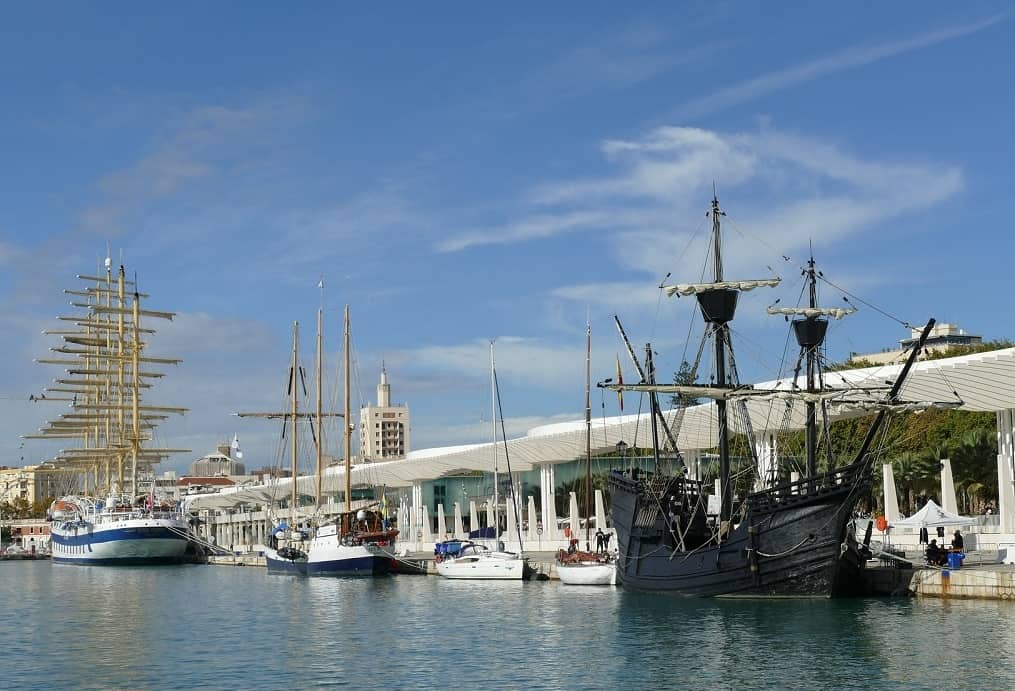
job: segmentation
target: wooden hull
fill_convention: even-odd
[[[801,493],[808,481],[749,496],[743,520],[719,546],[713,541],[679,551],[670,539],[663,515],[650,520],[655,500],[647,483],[618,472],[611,474],[611,511],[619,548],[617,582],[634,589],[702,597],[832,597],[860,592],[859,575],[867,559],[850,530],[853,509],[870,482],[865,466],[856,465],[816,479],[812,493]]]

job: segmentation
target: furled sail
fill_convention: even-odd
[[[821,316],[832,317],[838,320],[855,312],[856,308],[823,308],[813,307],[779,308],[771,306],[767,308],[767,313],[771,315],[804,316],[802,317],[813,318]]]
[[[675,294],[679,296],[688,296],[716,290],[735,290],[744,292],[761,287],[775,287],[780,284],[781,278],[737,281],[725,281],[695,284],[679,284],[662,287],[666,294],[671,297]]]

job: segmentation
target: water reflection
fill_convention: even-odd
[[[0,597],[8,621],[27,624],[0,628],[0,646],[7,662],[0,685],[21,688],[320,688],[340,685],[373,688],[442,687],[465,688],[745,688],[992,687],[1015,687],[1015,673],[997,652],[1011,650],[1015,640],[1015,607],[1007,602],[916,600],[801,601],[705,601],[634,593],[615,588],[577,588],[548,583],[450,581],[432,577],[397,577],[377,579],[305,579],[269,576],[261,569],[216,567],[112,568],[52,565],[43,561],[0,564]]]

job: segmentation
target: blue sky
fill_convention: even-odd
[[[335,378],[343,304],[352,305],[355,403],[372,401],[382,359],[386,362],[395,400],[411,405],[415,449],[489,439],[488,341],[495,337],[508,433],[583,415],[584,322],[592,319],[595,380],[611,376],[619,346],[611,316],[619,314],[635,344],[653,341],[660,372],[673,372],[686,355],[691,302],[658,297],[662,276],[693,282],[700,273],[704,216],[714,181],[729,218],[727,274],[741,279],[783,275],[784,287],[744,298],[736,325],[744,380],[776,376],[786,324],[762,315],[765,304],[794,302],[809,241],[829,278],[903,320],[918,323],[932,315],[989,338],[1013,337],[1007,276],[1014,242],[1009,238],[1015,25],[1005,3],[853,3],[835,8],[815,3],[643,3],[630,10],[615,3],[392,3],[381,8],[334,3],[92,3],[48,3],[4,7],[0,31],[0,153],[0,297],[3,301],[0,465],[43,460],[51,447],[17,439],[61,410],[28,402],[59,370],[31,364],[55,343],[39,334],[69,310],[60,289],[74,287],[74,274],[93,272],[108,242],[152,296],[148,306],[180,313],[152,344],[151,353],[183,357],[149,401],[190,407],[192,413],[161,428],[162,441],[195,450],[165,465],[178,468],[237,433],[253,466],[274,462],[276,429],[229,414],[281,405],[292,321],[303,324],[306,362],[323,277],[331,378]],[[889,347],[908,332],[871,309],[863,309],[830,334],[829,357]]]

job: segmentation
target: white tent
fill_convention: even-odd
[[[891,523],[891,527],[902,528],[931,528],[955,526],[967,526],[976,524],[976,519],[953,514],[946,511],[932,500],[928,500],[925,506],[912,516],[903,520],[899,520]]]

